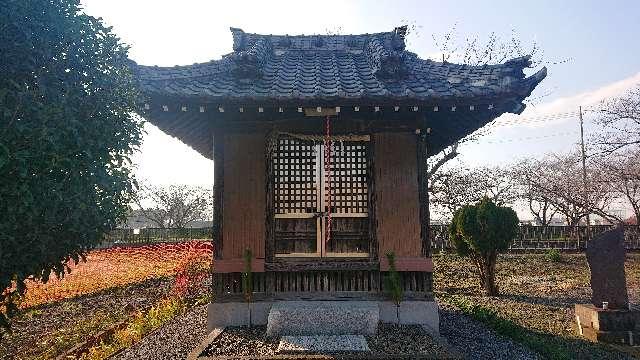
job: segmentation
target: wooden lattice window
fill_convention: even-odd
[[[331,213],[342,214],[368,214],[368,167],[366,155],[366,147],[364,143],[334,142],[331,154],[331,170],[330,189],[325,181],[325,192],[331,192],[330,198],[331,200],[330,209]]]
[[[305,142],[288,138],[280,138],[273,158],[275,179],[274,186],[274,200],[275,214],[304,213],[316,213],[318,205],[317,179],[318,175],[318,156],[316,146],[311,142]]]
[[[367,152],[368,141],[317,141],[296,138],[288,136],[280,136],[272,152],[273,170],[274,249],[277,256],[353,256],[364,257],[369,255],[369,164]]]

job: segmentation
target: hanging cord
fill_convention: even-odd
[[[325,180],[326,202],[327,200],[326,213],[327,211],[326,220],[325,243],[328,247],[331,239],[331,210],[332,200],[331,165],[331,158],[332,142],[330,128],[330,116],[326,116],[325,125],[324,154],[325,158],[324,160]]]

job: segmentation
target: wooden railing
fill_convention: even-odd
[[[384,279],[387,274],[376,270],[319,270],[317,271],[274,271],[262,273],[254,273],[252,277],[252,289],[254,300],[260,301],[265,300],[336,299],[353,299],[368,300],[384,298],[387,292]],[[213,273],[213,291],[216,301],[242,301],[244,294],[243,273]],[[404,292],[404,299],[432,299],[432,274],[428,272],[399,272],[400,285]]]

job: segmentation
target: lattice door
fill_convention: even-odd
[[[369,251],[369,241],[368,232],[369,224],[368,167],[366,142],[334,142],[329,152],[330,156],[323,156],[322,160],[329,159],[329,171],[324,173],[323,193],[324,210],[327,215],[323,221],[324,245],[325,254],[329,256],[367,256]],[[322,170],[327,169],[327,164],[323,163]],[[323,147],[323,152],[329,150]],[[326,233],[330,227],[330,234]]]
[[[279,138],[272,156],[274,176],[273,192],[275,231],[274,236],[276,256],[286,257],[323,256],[368,256],[369,251],[368,184],[367,142],[341,142],[333,141],[330,150],[321,144],[285,136]]]
[[[273,155],[274,185],[274,192],[275,248],[276,254],[283,255],[291,254],[310,255],[318,254],[321,249],[318,245],[318,226],[319,222],[317,216],[320,207],[319,198],[320,179],[319,168],[319,154],[317,146],[312,142],[306,142],[287,137],[280,137]]]

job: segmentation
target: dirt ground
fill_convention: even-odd
[[[501,317],[510,320],[527,329],[538,332],[552,334],[568,341],[567,346],[575,350],[576,358],[608,358],[614,355],[603,352],[602,347],[593,346],[576,337],[574,327],[574,304],[579,303],[589,303],[591,294],[589,268],[584,254],[563,254],[560,262],[549,261],[544,254],[506,254],[499,257],[497,268],[497,281],[501,294],[497,297],[483,297],[481,293],[474,267],[468,259],[451,254],[434,255],[435,271],[434,283],[436,295],[460,295],[476,304],[494,311]],[[630,301],[636,305],[640,303],[640,254],[627,254],[626,269],[626,277]]]
[[[12,329],[13,333],[0,342],[0,359],[52,359],[89,337],[98,333],[125,319],[131,311],[137,308],[141,309],[152,305],[170,290],[170,279],[152,279],[140,283],[107,290],[94,294],[64,300],[31,308],[13,320]]]

